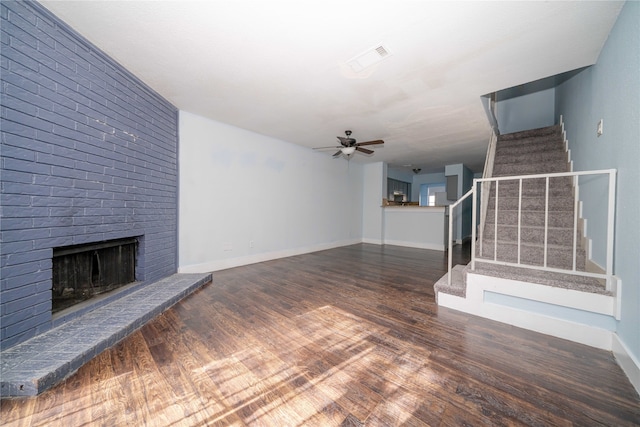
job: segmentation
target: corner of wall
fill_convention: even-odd
[[[640,394],[640,363],[622,340],[617,333],[613,333],[612,351],[619,365],[625,373],[638,394]]]

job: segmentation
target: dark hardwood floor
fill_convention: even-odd
[[[435,306],[433,284],[445,272],[446,258],[443,252],[362,244],[242,267],[214,273],[213,281],[80,369],[65,382],[35,398],[1,400],[2,425],[119,426],[204,426],[208,425],[305,426],[481,426],[510,425],[553,426],[630,426],[640,424],[640,399],[610,353]],[[469,253],[456,253],[457,262],[466,262]]]

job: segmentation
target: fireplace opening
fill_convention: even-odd
[[[52,302],[52,314],[87,300],[95,296],[109,292],[135,281],[135,271],[137,247],[137,238],[127,238],[86,244],[54,248],[53,253]]]

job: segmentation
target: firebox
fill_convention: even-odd
[[[135,281],[135,273],[137,246],[137,238],[127,238],[93,243],[54,248],[53,253],[52,302],[52,314],[101,294],[110,292],[120,287]]]

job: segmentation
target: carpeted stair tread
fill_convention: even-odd
[[[496,146],[496,157],[511,156],[518,156],[529,155],[533,158],[547,154],[551,154],[553,156],[557,156],[561,153],[565,152],[565,147],[563,142],[549,139],[531,139],[523,141],[516,141],[498,142]],[[497,159],[500,161],[504,161],[506,159]]]
[[[554,133],[542,134],[533,134],[525,135],[519,138],[517,137],[518,133],[497,136],[499,137],[496,142],[497,146],[508,147],[517,146],[521,144],[543,144],[551,142],[555,143],[562,139],[562,135],[559,131]]]
[[[551,250],[556,250],[572,249],[573,245],[572,241],[561,244],[548,244],[547,248]],[[542,244],[533,243],[529,242],[522,242],[520,246],[527,248],[540,249],[544,248]],[[502,240],[498,239],[498,246],[517,245],[517,241],[513,240]],[[493,247],[494,240],[489,238],[485,238],[484,245],[488,245],[489,247]],[[583,250],[578,247],[577,249],[578,251]]]
[[[551,150],[542,150],[539,152],[522,152],[522,150],[518,150],[513,153],[507,153],[499,152],[499,154],[509,154],[507,155],[498,155],[494,162],[494,165],[507,164],[535,164],[550,161],[548,160],[567,163],[567,159],[566,152],[561,148]]]
[[[573,187],[571,177],[549,177],[549,194],[566,195],[568,191],[572,191]],[[529,178],[522,180],[522,189],[524,195],[531,195],[546,194],[546,178]],[[508,176],[504,176],[498,183],[499,195],[508,194],[518,195],[520,185],[519,178],[508,179]],[[490,185],[492,194],[495,190],[496,184],[495,182]]]
[[[551,272],[525,268],[499,265],[488,263],[484,263],[476,259],[475,269],[470,272],[489,276],[540,284],[561,288],[606,295],[611,295],[611,292],[606,290],[604,283],[599,279],[562,273]]]
[[[507,193],[498,195],[498,210],[517,210],[521,203],[522,210],[545,211],[545,194],[529,195],[531,194],[523,194],[520,202],[520,197],[516,194]],[[558,210],[567,211],[573,211],[575,205],[573,198],[561,197],[557,195],[550,195],[548,200],[549,204],[549,210],[558,211]],[[495,209],[496,203],[496,199],[493,193],[489,198],[488,209]]]
[[[567,227],[549,227],[547,234],[547,244],[556,245],[560,246],[573,241],[573,236],[574,232],[573,228]],[[520,238],[525,242],[541,245],[544,243],[545,234],[544,227],[540,226],[531,226],[525,225],[520,227]],[[505,241],[516,242],[518,237],[518,225],[511,225],[499,224],[498,229],[498,241]],[[495,224],[486,224],[484,232],[482,237],[491,241],[495,240]]]
[[[494,251],[498,251],[495,257],[497,261],[515,263],[518,261],[518,246],[517,242],[499,241],[496,248],[493,240],[485,239],[483,246],[483,254],[477,258],[492,260],[494,259]],[[569,269],[573,269],[573,247],[569,246],[547,245],[547,266],[552,268]],[[520,263],[535,266],[544,266],[544,249],[543,245],[521,242],[520,247]],[[579,271],[583,271],[585,267],[585,251],[578,247],[576,250],[576,267]]]
[[[523,197],[541,198],[543,200],[547,193],[544,183],[540,185],[526,185],[523,181]],[[548,193],[550,198],[567,198],[568,193],[572,195],[571,200],[573,200],[573,188],[569,185],[550,185]],[[519,197],[519,187],[517,182],[513,184],[509,181],[501,182],[499,189],[499,198],[506,197]],[[493,188],[489,197],[491,201],[495,199],[495,188]]]
[[[553,161],[536,164],[524,164],[502,163],[494,165],[493,174],[494,177],[509,176],[530,175],[565,172],[568,172],[568,163],[565,161],[559,162],[557,161],[553,162]]]
[[[528,130],[520,131],[507,134],[502,134],[498,137],[498,141],[518,140],[534,137],[538,137],[550,135],[561,135],[561,125],[553,125],[551,126],[545,127]]]
[[[465,277],[466,273],[471,267],[467,265],[455,265],[452,269],[451,273],[452,275],[452,282],[450,286],[448,283],[448,273],[441,277],[434,285],[434,290],[436,301],[437,303],[438,293],[440,292],[465,298],[466,294],[466,282]]]
[[[547,220],[548,226],[562,228],[573,227],[574,219],[574,215],[572,211],[558,211],[549,213]],[[521,225],[528,226],[544,226],[545,222],[545,210],[523,210],[521,213]],[[518,225],[518,210],[498,210],[498,225]],[[494,224],[495,220],[495,210],[488,208],[485,226],[489,224]]]

